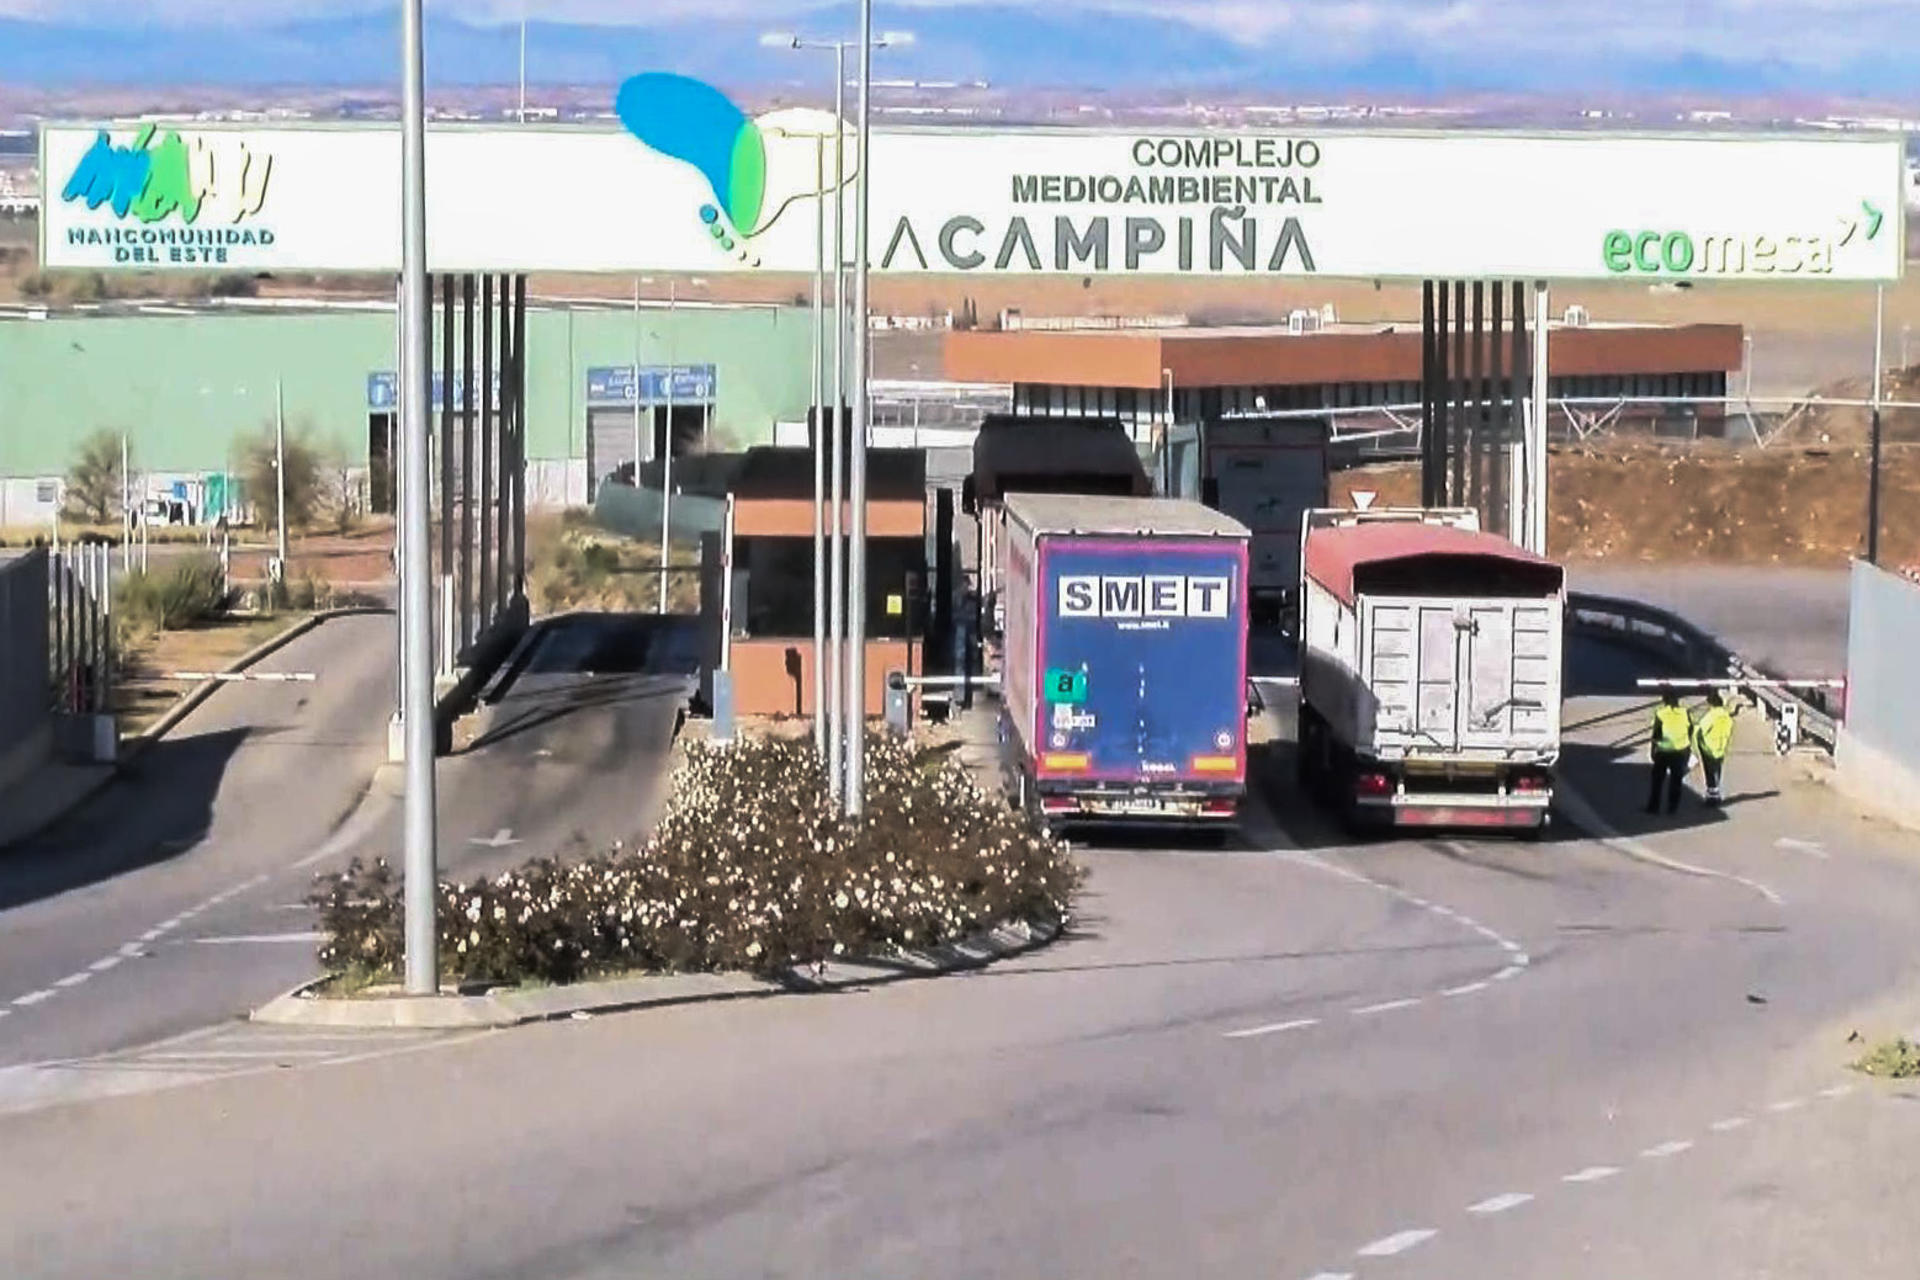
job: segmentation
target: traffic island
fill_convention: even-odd
[[[810,740],[749,739],[729,748],[688,744],[666,815],[646,843],[573,863],[541,858],[497,878],[439,886],[437,919],[443,994],[408,998],[397,987],[403,964],[402,885],[389,863],[360,864],[318,881],[311,900],[319,916],[326,977],[264,1007],[255,1019],[306,1025],[440,1027],[501,1026],[597,1011],[868,985],[976,967],[1051,941],[1065,927],[1082,876],[1064,846],[970,780],[956,763],[897,739],[870,735],[867,748],[868,808],[858,823],[840,814]]]

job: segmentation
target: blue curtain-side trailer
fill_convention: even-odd
[[[1053,827],[1087,823],[1232,825],[1238,818],[1247,778],[1247,639],[1249,596],[1249,530],[1237,521],[1192,502],[1172,499],[1018,494],[1007,497],[1004,549],[1006,620],[1002,682],[1007,766],[1017,802]]]

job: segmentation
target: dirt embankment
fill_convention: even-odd
[[[1653,446],[1555,449],[1550,461],[1549,550],[1556,558],[1644,563],[1713,563],[1841,568],[1865,549],[1868,496],[1868,456],[1865,448],[1778,446],[1765,450],[1699,445],[1682,449]],[[1886,450],[1882,476],[1882,555],[1889,564],[1920,563],[1920,449],[1899,445]],[[1355,489],[1375,491],[1377,506],[1418,504],[1419,467],[1397,464],[1336,474],[1334,500],[1344,506]]]

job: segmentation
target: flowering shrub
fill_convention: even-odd
[[[1005,922],[1065,919],[1079,877],[1063,846],[974,784],[959,767],[891,737],[870,736],[867,751],[868,804],[862,822],[850,823],[837,811],[810,741],[757,740],[722,749],[695,744],[676,773],[669,810],[647,843],[570,863],[541,858],[497,878],[439,886],[437,916],[442,970],[453,981],[571,981],[630,970],[771,972],[836,956],[872,955],[953,941]],[[386,863],[355,863],[345,874],[320,878],[311,897],[327,936],[319,956],[328,969],[379,979],[399,973],[402,959],[402,901],[398,878]]]

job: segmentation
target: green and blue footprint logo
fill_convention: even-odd
[[[614,110],[626,129],[648,148],[691,166],[705,178],[712,199],[699,205],[698,215],[719,250],[750,266],[759,264],[751,248],[754,238],[769,229],[787,207],[801,199],[821,197],[814,171],[811,145],[806,150],[805,173],[774,163],[770,140],[789,138],[803,132],[780,126],[773,117],[751,120],[720,91],[700,81],[668,73],[646,73],[629,78],[618,91]],[[774,197],[770,175],[794,180],[778,184],[800,188],[783,199]],[[820,113],[774,112],[775,118]],[[813,130],[834,128],[829,116],[824,126],[816,122]]]

